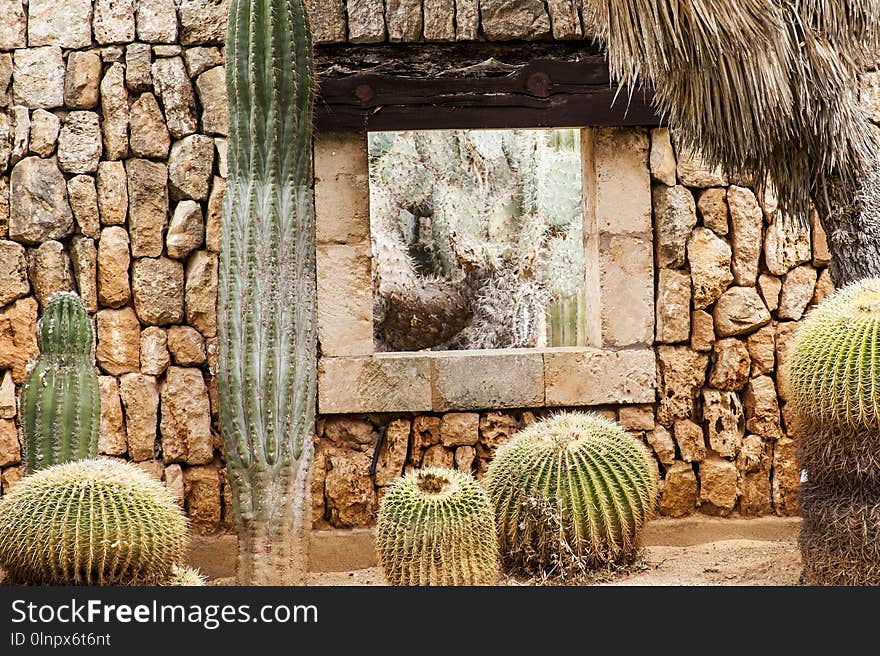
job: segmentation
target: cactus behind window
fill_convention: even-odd
[[[304,582],[310,524],[310,495],[316,385],[316,330],[315,223],[312,193],[312,152],[313,70],[310,28],[303,0],[231,0],[227,41],[227,90],[230,122],[228,191],[222,220],[218,310],[220,423],[225,442],[235,521],[239,534],[238,579],[241,584],[295,584]]]
[[[40,355],[29,372],[22,388],[20,402],[24,466],[27,475],[55,464],[96,457],[100,420],[100,395],[97,375],[94,365],[94,336],[91,322],[82,302],[76,294],[61,292],[53,295],[46,304],[38,329]]]

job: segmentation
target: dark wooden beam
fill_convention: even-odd
[[[471,50],[468,58],[436,59],[444,53],[442,48],[425,46],[416,51],[410,48],[411,60],[399,49],[388,48],[384,59],[372,49],[361,66],[350,48],[335,61],[319,57],[319,95],[316,105],[316,131],[518,128],[613,126],[657,126],[661,122],[651,107],[651,91],[619,92],[610,82],[607,64],[603,56],[574,51],[570,45],[556,58],[551,48],[538,49],[538,58],[530,57],[534,48],[509,50],[509,57],[497,45],[490,51]],[[458,45],[453,54],[469,52]],[[397,69],[406,72],[401,75],[393,73]]]

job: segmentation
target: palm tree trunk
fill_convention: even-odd
[[[827,198],[815,198],[821,223],[828,236],[828,242],[832,257],[830,268],[832,278],[837,288],[867,277],[880,277],[880,167],[866,181],[861,192],[854,198],[838,191],[844,187],[832,181],[828,186],[831,191]]]

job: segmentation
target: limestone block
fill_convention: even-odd
[[[526,40],[539,40],[549,36],[551,26],[545,3],[540,0],[480,0],[480,13],[483,31],[486,38],[491,41]]]
[[[348,19],[348,41],[353,44],[376,43],[384,41],[386,36],[386,32],[384,16],[384,0],[346,0]]]
[[[139,370],[140,358],[139,349],[140,325],[134,312],[129,306],[118,310],[102,310],[97,313],[97,339],[96,358],[98,366],[105,372],[111,375],[119,375]]]
[[[753,192],[749,189],[731,185],[727,196],[731,219],[733,256],[732,264],[735,284],[743,286],[755,286],[763,241],[763,212]]]
[[[711,188],[703,191],[698,195],[697,207],[698,213],[704,227],[708,228],[721,237],[727,236],[729,231],[728,189],[724,188]]]
[[[71,109],[91,109],[97,106],[99,99],[99,86],[101,78],[102,64],[99,54],[93,51],[73,51],[68,56],[64,87],[64,105]]]
[[[13,61],[13,94],[15,103],[26,107],[47,109],[62,106],[64,101],[64,89],[65,67],[60,47],[55,46],[46,46],[38,48],[34,47],[15,51]]]
[[[610,347],[625,347],[639,345],[650,345],[654,338],[654,269],[652,261],[652,250],[650,240],[637,237],[621,235],[607,237],[600,261],[600,274],[602,301],[602,345]]]
[[[73,214],[68,201],[66,182],[54,159],[44,159],[37,157],[28,157],[19,162],[13,169],[10,179],[10,199],[9,236],[12,240],[28,244],[37,244],[50,239],[58,239],[68,236],[73,230]]]
[[[638,349],[619,351],[612,351],[597,349],[563,349],[551,349],[544,353],[545,369],[545,401],[547,406],[582,406],[587,405],[654,403],[657,380],[653,351],[649,349]]]
[[[651,132],[650,170],[653,180],[673,188],[677,184],[676,173],[676,160],[668,128],[655,128]]]
[[[369,198],[369,168],[366,135],[357,133],[322,133],[316,135],[314,148],[316,223],[316,238],[318,243],[344,243],[351,244],[369,241],[370,235]]]
[[[733,392],[714,389],[704,389],[702,393],[703,401],[703,418],[708,430],[708,441],[711,449],[723,457],[733,457],[737,455],[741,447],[745,431],[745,417],[742,403],[738,395]]]
[[[730,461],[716,457],[710,457],[699,466],[700,488],[700,510],[705,513],[726,516],[733,510],[737,500],[737,473],[735,465]]]
[[[385,0],[385,18],[390,42],[413,42],[421,40],[422,26],[422,9],[420,0]]]
[[[166,165],[141,159],[126,160],[125,167],[128,182],[127,189],[129,204],[129,230],[131,241],[131,252],[133,257],[157,257],[162,254],[164,241],[163,236],[168,214],[168,177]]]
[[[372,357],[323,357],[319,360],[318,375],[318,406],[321,414],[355,413],[362,412],[423,412],[432,410],[431,371],[431,360],[423,355],[393,354],[378,354]]]
[[[755,289],[751,287],[732,287],[722,295],[716,304],[713,313],[716,331],[719,336],[723,337],[746,334],[754,331],[770,322],[771,318],[769,312]]]
[[[28,45],[32,48],[36,46],[56,46],[64,48],[76,49],[88,48],[91,44],[92,0],[30,0],[28,4]]]
[[[113,307],[118,307],[127,303],[131,297],[131,291],[129,282],[130,256],[130,245],[128,233],[120,226],[110,226],[102,230],[98,248],[97,276],[98,300],[102,306]]]
[[[656,308],[656,341],[668,344],[687,341],[690,337],[691,329],[691,279],[687,272],[668,269],[660,269],[658,278]]]
[[[719,299],[730,284],[734,279],[731,269],[732,250],[727,242],[720,238],[707,228],[696,228],[687,243],[687,252],[690,265],[695,309],[702,309],[706,308]]]
[[[685,264],[687,243],[697,222],[695,201],[692,194],[683,186],[666,187],[658,186],[653,189],[653,207],[655,228],[654,232],[656,265],[660,267],[678,268]]]
[[[12,380],[18,385],[24,381],[27,363],[39,352],[36,335],[38,305],[35,299],[29,297],[19,299],[0,309],[0,369],[12,369]]]
[[[540,352],[495,350],[490,352],[472,351],[450,351],[433,353],[434,389],[434,409],[438,411],[501,408],[533,407],[543,405],[544,397],[544,363]]]
[[[323,354],[333,356],[367,355],[373,352],[373,299],[371,250],[368,244],[355,245],[317,245],[318,336]]]
[[[660,513],[665,516],[677,518],[692,514],[696,508],[698,497],[698,486],[696,476],[690,463],[676,461],[668,469],[664,480],[663,491],[660,503]]]
[[[705,383],[708,355],[680,346],[658,346],[657,351],[657,364],[658,396],[660,400],[657,411],[658,422],[669,427],[676,419],[689,419],[694,413],[694,402],[698,397]],[[603,384],[601,378],[595,381],[596,386]],[[650,402],[654,399],[647,399],[643,402]]]

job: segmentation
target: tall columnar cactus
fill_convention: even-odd
[[[657,494],[657,470],[641,443],[631,437],[617,424],[589,414],[571,413],[558,415],[531,425],[498,450],[487,474],[489,494],[494,507],[502,560],[510,567],[531,571],[557,572],[574,564],[579,568],[626,561],[637,552],[642,526],[653,511]]]
[[[389,583],[393,585],[430,586],[459,585],[490,585],[496,581],[498,570],[498,550],[492,509],[484,490],[473,477],[462,472],[439,468],[427,468],[404,476],[391,487],[383,498],[378,515],[377,548],[380,564]]]
[[[186,550],[187,521],[175,498],[158,482],[134,465],[110,460],[84,460],[53,466],[26,477],[6,496],[0,499],[0,566],[18,583],[65,585],[165,584],[182,563]]]
[[[20,402],[24,467],[27,474],[55,464],[96,457],[100,420],[100,396],[98,380],[94,364],[94,339],[92,325],[83,303],[75,293],[60,292],[53,295],[46,304],[38,329],[40,355],[29,372],[22,388]]]
[[[218,313],[220,413],[239,538],[238,577],[242,584],[294,584],[303,582],[307,557],[316,381],[315,223],[312,190],[312,118],[314,102],[312,48],[309,22],[303,0],[231,0],[229,12],[227,43],[227,88],[230,120],[228,188],[222,222]]]

